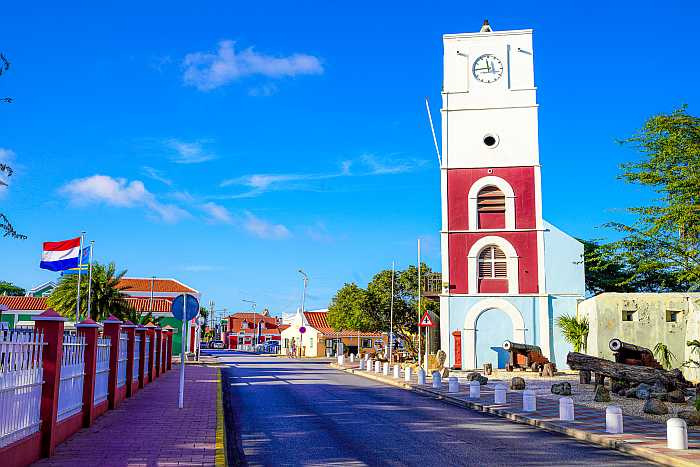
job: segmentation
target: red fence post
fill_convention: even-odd
[[[128,320],[121,326],[127,335],[127,354],[126,397],[131,397],[132,395],[133,374],[134,358],[135,336],[135,325],[130,321]]]
[[[155,326],[151,321],[145,326],[147,329],[146,335],[149,340],[149,365],[147,371],[148,383],[153,382],[154,378],[155,342]]]
[[[155,370],[155,376],[159,377],[161,373],[162,361],[162,328],[157,327],[154,329],[155,333],[156,347]]]
[[[84,363],[83,398],[83,427],[90,427],[94,419],[94,396],[96,373],[97,348],[98,330],[99,325],[93,320],[88,318],[75,325],[79,335],[85,336]]]
[[[41,452],[43,457],[48,457],[54,454],[56,443],[56,430],[61,366],[63,350],[63,332],[65,319],[52,309],[48,309],[32,319],[35,321],[35,329],[43,334],[43,338],[46,345],[43,351],[42,359],[43,373],[43,381],[40,408],[41,430]]]
[[[117,386],[120,344],[120,334],[122,321],[111,314],[103,323],[103,335],[110,338],[110,353],[108,387],[108,405],[109,409],[114,409],[117,405]]]
[[[143,325],[139,325],[136,329],[136,333],[141,337],[139,353],[139,359],[140,357],[139,366],[139,383],[138,385],[139,389],[143,388],[145,383],[145,374],[146,374],[144,370],[145,362],[146,334],[146,329]]]

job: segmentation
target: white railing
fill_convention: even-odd
[[[139,373],[140,360],[141,336],[136,335],[134,345],[134,357],[132,375],[133,381],[138,381]]]
[[[60,421],[80,412],[82,408],[84,373],[85,336],[65,333],[63,337],[63,352],[60,377],[57,420]]]
[[[17,330],[11,331],[0,331],[0,448],[10,444],[38,431],[40,423],[40,407],[43,378],[42,358],[43,340],[43,334],[32,331],[25,332]]]
[[[144,378],[145,376],[145,379],[150,372],[149,371],[150,365],[149,367],[150,359],[150,339],[146,338],[144,362]]]
[[[127,350],[128,340],[128,335],[124,333],[120,333],[120,337],[118,359],[117,383],[117,387],[121,387],[126,384],[127,376],[127,360],[128,354]]]
[[[108,390],[111,341],[110,337],[97,338],[97,347],[95,383],[93,398],[94,406],[106,400],[108,396]]]

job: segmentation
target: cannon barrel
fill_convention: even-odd
[[[541,354],[542,352],[540,347],[535,345],[524,344],[513,342],[507,339],[503,344],[502,348],[509,351],[512,350],[516,350],[534,352]]]
[[[609,347],[611,351],[615,352],[619,352],[624,349],[624,350],[631,351],[653,355],[652,351],[650,349],[624,342],[617,338],[614,338],[609,341]]]

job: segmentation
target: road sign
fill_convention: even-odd
[[[306,328],[303,326],[302,325],[299,329],[300,334],[304,334],[306,332]]]
[[[183,321],[183,305],[186,299],[186,312],[185,321],[189,321],[196,317],[199,312],[199,302],[193,295],[187,294],[183,294],[177,296],[173,301],[171,305],[171,311],[176,320]]]
[[[428,311],[426,311],[422,317],[418,325],[421,327],[434,327],[435,325],[428,313]]]

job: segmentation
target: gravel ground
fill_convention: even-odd
[[[670,411],[668,415],[652,415],[643,412],[644,400],[622,397],[611,393],[611,402],[607,403],[593,401],[595,385],[591,384],[580,384],[578,372],[560,372],[556,377],[540,377],[537,373],[527,372],[509,372],[494,370],[493,374],[489,376],[487,386],[492,387],[499,383],[509,384],[511,377],[520,376],[526,380],[526,388],[534,390],[538,396],[554,399],[558,399],[563,396],[551,393],[552,384],[565,381],[571,384],[573,403],[604,410],[609,405],[618,405],[622,410],[623,414],[638,416],[664,424],[668,419],[674,417],[678,411],[694,409],[692,405],[688,403],[683,404],[679,403],[664,402]],[[460,377],[468,372],[453,372],[452,375]],[[689,427],[689,431],[700,431],[700,427]]]

